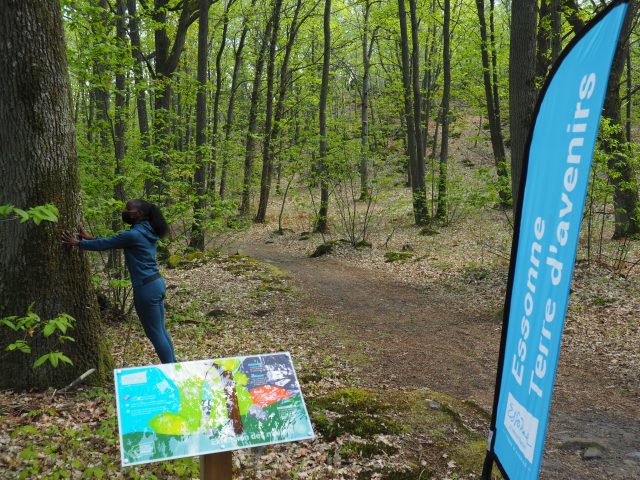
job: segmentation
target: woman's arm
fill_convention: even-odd
[[[94,251],[100,251],[112,249],[125,248],[131,245],[135,242],[135,233],[131,230],[126,230],[112,237],[104,238],[98,238],[90,240],[80,240],[77,246],[82,249]]]

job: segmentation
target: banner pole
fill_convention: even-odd
[[[491,475],[493,467],[493,456],[491,452],[489,451],[488,450],[484,461],[483,468],[481,475],[481,480],[491,480]]]
[[[200,456],[200,480],[232,480],[232,451],[203,455]]]

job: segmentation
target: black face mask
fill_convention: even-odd
[[[135,224],[135,220],[132,215],[128,212],[127,211],[123,211],[122,214],[122,218],[123,222],[130,225],[134,225]]]

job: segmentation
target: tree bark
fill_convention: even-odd
[[[428,212],[426,206],[426,197],[424,180],[424,176],[420,176],[416,137],[416,130],[414,122],[409,52],[408,33],[404,0],[398,0],[398,10],[401,39],[401,57],[404,98],[404,115],[407,134],[407,148],[409,155],[409,165],[410,177],[413,199],[413,207],[415,222],[419,225],[426,223],[428,220]]]
[[[370,69],[372,49],[374,42],[374,38],[369,39],[369,21],[371,5],[371,0],[365,0],[362,45],[363,75],[361,101],[361,149],[360,172],[360,200],[364,200],[368,199],[370,195],[369,174],[368,170],[369,158],[369,124],[368,113],[369,101],[370,79]],[[372,37],[376,36],[374,31]]]
[[[225,150],[229,143],[234,121],[234,117],[235,99],[238,87],[238,79],[243,57],[243,51],[246,38],[248,31],[248,18],[243,19],[243,27],[241,35],[235,55],[231,86],[229,100],[226,115],[226,120],[224,128],[224,142]],[[229,158],[228,152],[224,157],[221,170],[220,179],[220,189],[219,194],[221,200],[225,198],[227,183],[227,177]],[[256,3],[254,0],[252,6]]]
[[[491,67],[489,61],[488,40],[485,15],[484,0],[476,0],[476,4],[479,20],[481,40],[480,44],[483,73],[483,79],[487,109],[487,114],[489,122],[490,136],[498,180],[498,191],[501,205],[505,207],[509,205],[509,195],[507,190],[508,174],[506,166],[506,158],[501,126],[499,117],[497,115],[495,106],[499,103],[499,99],[494,98],[494,91],[496,90],[492,84]]]
[[[417,167],[417,172],[420,177],[424,179],[425,175],[425,169],[424,150],[422,142],[423,138],[421,108],[422,102],[422,94],[420,90],[420,57],[419,34],[416,0],[409,0],[411,25],[412,51],[412,68],[413,104]]]
[[[123,61],[116,64],[115,87],[115,103],[114,144],[115,163],[114,174],[116,179],[113,192],[114,199],[125,202],[125,192],[122,177],[124,173],[123,166],[126,153],[126,123],[127,119],[126,98],[126,80],[125,73],[126,65]],[[116,39],[118,48],[124,50],[126,46],[126,15],[125,0],[116,0]],[[108,265],[115,270],[118,276],[124,275],[123,253],[119,250],[111,250],[109,254]],[[122,228],[122,224],[120,212],[114,212],[112,216],[112,229],[115,233]]]
[[[511,172],[513,207],[515,212],[518,204],[520,183],[526,144],[532,118],[536,95],[535,55],[536,43],[537,0],[521,0],[512,4],[509,61],[509,93],[510,115],[511,159]]]
[[[60,212],[60,222],[54,223],[44,222],[38,226],[32,223],[3,222],[0,230],[0,317],[25,314],[29,305],[33,303],[33,310],[45,320],[66,312],[77,320],[69,335],[75,337],[76,342],[65,342],[61,347],[54,338],[31,338],[32,356],[13,351],[0,364],[0,388],[39,389],[67,384],[90,368],[98,369],[91,381],[104,382],[111,374],[111,359],[104,342],[96,298],[91,284],[89,266],[85,255],[80,251],[62,246],[60,240],[63,231],[74,229],[81,219],[79,178],[74,128],[70,110],[70,87],[60,3],[55,0],[9,0],[0,11],[0,36],[4,41],[0,43],[0,85],[4,96],[0,106],[0,171],[1,178],[0,204],[9,203],[22,208],[54,202]],[[48,364],[32,370],[34,359],[41,355],[59,349],[75,362],[72,366],[53,368]],[[16,338],[3,333],[0,345],[1,351]]]
[[[323,21],[324,42],[322,76],[319,106],[319,133],[320,137],[319,144],[319,167],[321,193],[320,206],[317,217],[315,231],[322,233],[327,232],[328,201],[329,203],[328,166],[326,162],[327,152],[326,108],[329,86],[329,73],[330,63],[331,41],[330,19],[331,13],[331,0],[325,0],[325,5]]]
[[[129,14],[129,32],[132,54],[134,58],[133,71],[136,90],[136,101],[138,124],[141,138],[141,142],[147,164],[152,165],[150,147],[151,143],[150,140],[145,83],[142,67],[144,60],[141,48],[139,28],[138,21],[136,0],[127,0],[127,7]],[[151,195],[152,185],[150,177],[145,177],[144,186],[146,196]]]
[[[209,185],[207,190],[212,192],[215,197],[215,185],[217,173],[217,164],[219,144],[218,132],[219,130],[219,111],[220,99],[222,88],[222,59],[226,45],[229,22],[229,11],[235,0],[229,0],[225,8],[223,22],[223,27],[220,44],[216,57],[215,72],[216,70],[216,83],[213,100],[211,150],[211,168],[209,174]]]
[[[191,10],[192,2],[185,0],[182,5],[174,40],[172,46],[167,31],[167,9],[169,0],[155,0],[152,18],[155,23],[154,37],[155,41],[155,71],[154,124],[155,142],[158,146],[161,153],[158,157],[156,164],[160,171],[160,176],[152,180],[153,192],[159,195],[163,194],[163,184],[167,176],[168,157],[166,153],[169,147],[168,140],[171,127],[170,117],[171,99],[171,79],[179,64],[186,38],[188,28],[199,16]]]
[[[198,88],[196,98],[196,161],[197,169],[194,176],[194,183],[195,189],[194,216],[191,230],[190,247],[204,252],[205,240],[203,224],[205,214],[206,200],[205,196],[207,192],[205,154],[204,149],[206,145],[206,115],[207,111],[206,100],[207,63],[208,43],[208,24],[209,0],[199,0],[198,56],[197,75]]]
[[[252,91],[247,134],[245,146],[245,153],[244,170],[242,194],[240,209],[240,215],[244,217],[248,217],[250,213],[251,187],[253,172],[257,126],[258,107],[260,94],[260,89],[266,51],[272,31],[274,18],[270,16],[263,35],[256,63]]]
[[[443,92],[441,116],[442,127],[441,130],[441,144],[439,164],[438,191],[436,218],[441,222],[445,222],[447,218],[448,207],[447,180],[448,154],[449,108],[450,101],[451,81],[450,44],[450,0],[444,0],[443,37]]]
[[[275,70],[275,59],[280,23],[280,13],[282,4],[282,0],[275,0],[273,10],[273,25],[270,42],[267,69],[267,89],[266,108],[264,132],[263,154],[260,193],[258,209],[254,221],[257,223],[265,223],[271,183],[272,169],[272,144],[273,106],[273,94]]]
[[[625,134],[625,129],[622,122],[620,88],[629,46],[629,39],[632,23],[638,8],[638,0],[631,0],[629,7],[629,12],[620,34],[620,45],[613,61],[603,112],[603,116],[608,118],[612,127],[610,137],[603,142],[603,147],[608,156],[608,165],[610,173],[610,181],[614,188],[614,196],[613,194],[615,224],[613,238],[619,238],[640,233],[640,219],[638,209],[638,184]]]

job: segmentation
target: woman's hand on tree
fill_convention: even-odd
[[[77,228],[80,238],[84,240],[93,240],[94,238],[93,236],[88,233],[85,229],[84,224],[80,223]]]
[[[64,232],[62,235],[62,241],[65,245],[75,247],[79,246],[80,240],[81,239],[77,238],[75,234],[71,232]]]

